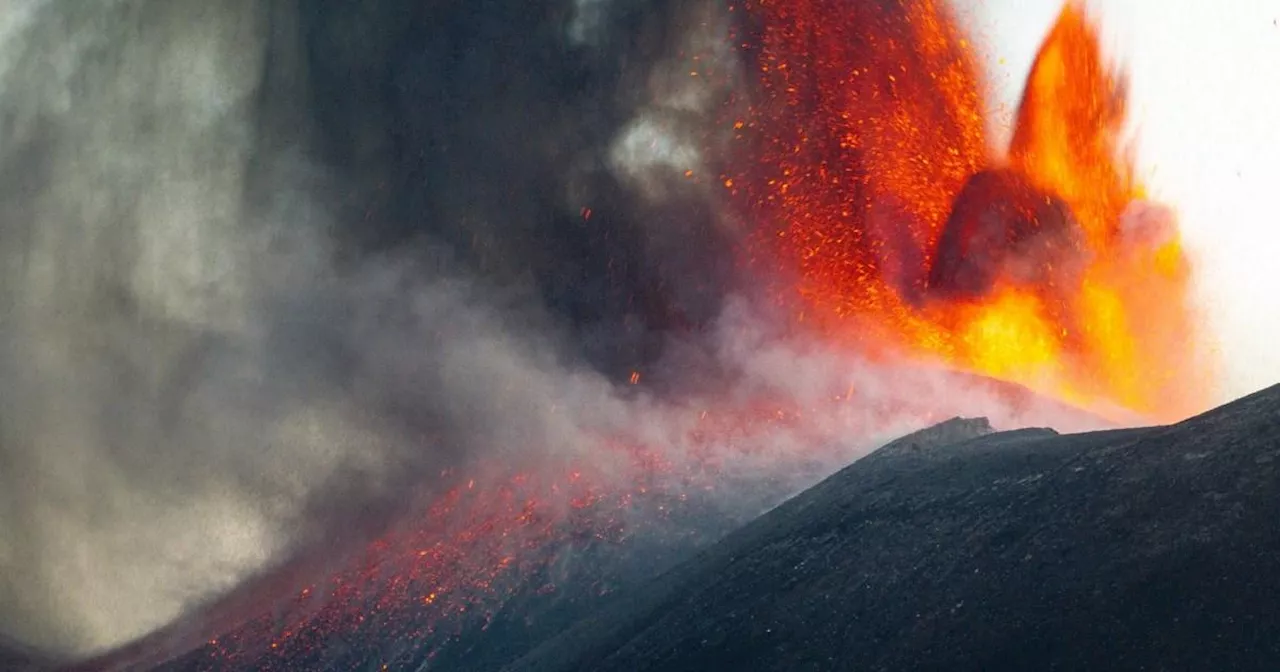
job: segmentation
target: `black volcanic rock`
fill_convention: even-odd
[[[1052,292],[1077,283],[1085,262],[1083,232],[1064,200],[1035,187],[1027,178],[1007,169],[989,169],[975,174],[966,183],[956,198],[939,240],[934,262],[928,275],[928,287],[935,297],[968,298],[988,294],[1000,278],[1012,279],[1020,286],[1033,286]]]
[[[1279,386],[1173,426],[1060,436],[1048,429],[993,433],[980,421],[957,421],[896,441],[796,497],[509,667],[514,672],[564,670],[1032,670],[1135,669],[1275,670],[1280,661],[1280,401]]]

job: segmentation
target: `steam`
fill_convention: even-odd
[[[723,243],[735,228],[716,211],[706,176],[716,172],[711,116],[737,83],[732,55],[708,46],[724,44],[725,19],[710,2],[684,12],[665,11],[658,27],[626,42],[641,10],[604,2],[549,3],[546,21],[568,22],[561,39],[581,51],[596,87],[590,93],[617,97],[603,113],[535,87],[511,93],[501,118],[471,120],[427,106],[411,114],[380,101],[364,109],[325,108],[333,87],[301,57],[303,41],[386,18],[360,16],[314,17],[288,1],[110,0],[90,3],[10,2],[0,18],[0,633],[55,654],[77,658],[147,634],[300,550],[377,532],[409,497],[482,457],[536,469],[540,465],[594,457],[600,435],[625,435],[666,448],[678,460],[684,432],[707,409],[767,394],[814,408],[855,387],[860,401],[757,439],[756,458],[736,468],[786,474],[788,460],[818,443],[841,445],[822,455],[832,468],[870,448],[876,439],[963,411],[989,414],[1005,408],[990,396],[938,374],[885,370],[819,342],[782,334],[747,288],[734,296]],[[389,158],[388,114],[452,125],[438,132],[504,135],[504,141],[463,150],[438,145],[422,176]],[[939,417],[888,420],[874,405],[904,391],[939,400]],[[359,78],[381,66],[357,50],[330,56]],[[703,328],[678,339],[663,332],[673,312]],[[630,386],[615,373],[635,369],[664,383],[651,388]],[[1051,411],[1008,412],[994,423],[1020,424]],[[691,79],[680,53],[699,53],[704,77]],[[735,381],[712,392],[700,390],[704,373]],[[410,206],[386,205],[379,193],[401,190]],[[664,307],[614,311],[638,296]],[[406,185],[426,184],[429,208]],[[551,123],[513,126],[526,113]],[[851,426],[882,433],[844,437]]]

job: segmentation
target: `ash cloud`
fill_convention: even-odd
[[[708,403],[707,381],[734,379],[736,394],[773,389],[803,403],[856,383],[875,398],[893,396],[886,375],[819,344],[788,341],[730,289],[743,289],[728,263],[734,226],[715,206],[718,146],[713,117],[740,83],[732,55],[716,49],[728,20],[715,3],[565,1],[407,2],[123,0],[83,3],[19,0],[0,19],[0,588],[0,633],[62,657],[79,657],[135,639],[304,549],[347,547],[390,522],[404,500],[481,456],[535,465],[549,456],[588,455],[601,433],[637,434],[679,452],[678,435]],[[839,421],[769,438],[772,461],[743,469],[774,469],[793,443],[828,440],[848,423]],[[634,370],[646,372],[643,386],[625,384]],[[702,79],[687,77],[695,53]]]
[[[136,637],[336,529],[381,521],[405,494],[477,451],[569,449],[582,440],[572,420],[545,414],[542,401],[553,397],[568,406],[612,393],[608,375],[639,366],[659,355],[661,330],[676,318],[706,321],[715,313],[722,277],[683,282],[702,272],[692,259],[650,254],[659,232],[642,197],[615,177],[610,157],[616,134],[648,97],[620,94],[680,39],[666,12],[597,3],[588,9],[591,40],[571,40],[569,5],[560,3],[350,3],[113,1],[81,6],[30,0],[13,4],[0,27],[0,85],[3,293],[0,536],[0,631],[52,652],[77,656]],[[668,217],[688,247],[690,225],[710,227],[711,211],[703,204]]]

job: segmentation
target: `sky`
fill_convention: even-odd
[[[1132,132],[1137,144],[1137,167],[1154,198],[1177,209],[1186,244],[1197,267],[1198,300],[1223,361],[1220,395],[1222,402],[1280,382],[1280,180],[1280,0],[1091,0],[1085,4],[1103,29],[1104,47],[1130,74]],[[997,115],[1011,115],[1037,48],[1062,6],[1062,0],[960,0],[958,4],[984,48],[988,77],[997,99]]]

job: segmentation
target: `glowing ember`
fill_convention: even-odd
[[[955,26],[944,3],[849,3],[838,0],[754,1],[744,4],[760,26],[753,48],[764,95],[740,124],[747,160],[726,180],[760,225],[750,250],[753,263],[782,264],[799,278],[797,287],[783,287],[782,296],[799,294],[800,318],[829,333],[854,339],[863,350],[940,358],[953,366],[1008,379],[1093,408],[1121,407],[1157,420],[1176,419],[1204,407],[1210,396],[1208,366],[1196,349],[1195,320],[1188,306],[1188,269],[1171,216],[1152,213],[1119,141],[1125,111],[1125,85],[1101,57],[1096,32],[1078,6],[1068,4],[1042,48],[1030,75],[1007,157],[988,148],[971,48]]]

